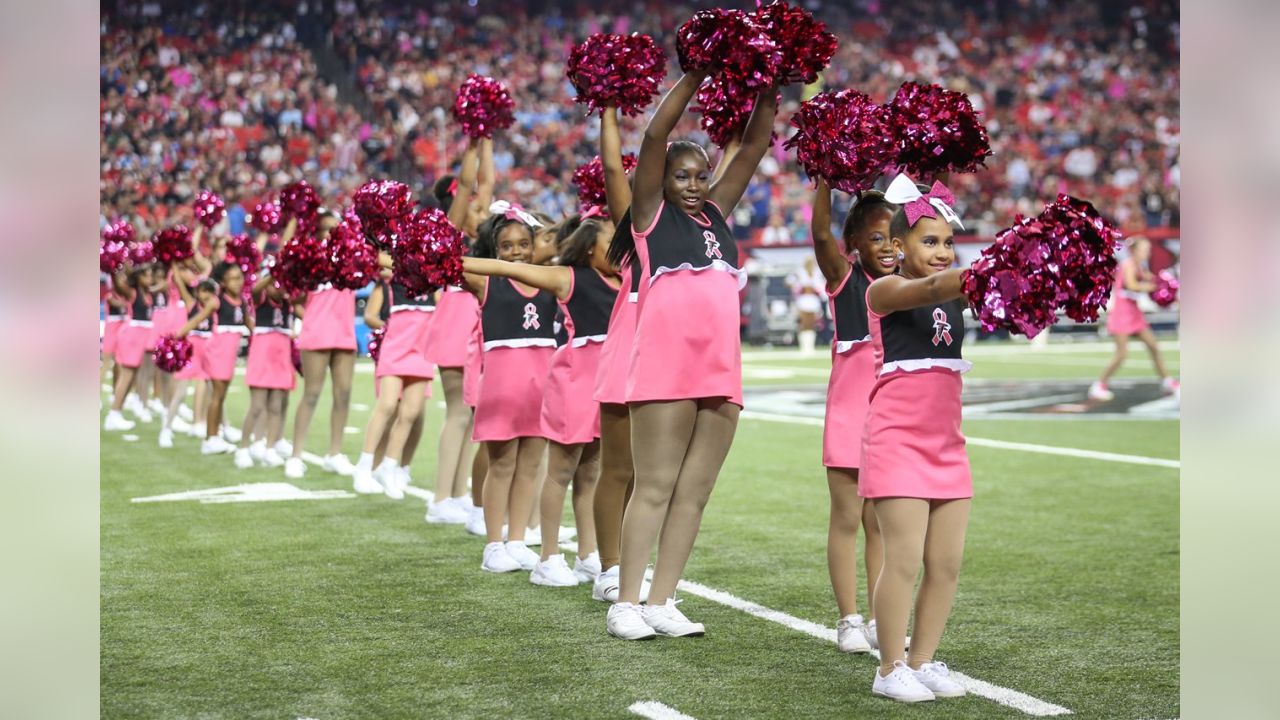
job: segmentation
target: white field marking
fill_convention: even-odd
[[[408,495],[412,495],[420,498],[427,502],[432,502],[434,498],[434,493],[411,485],[403,488],[404,493]]]
[[[352,426],[344,426],[343,430],[345,434],[349,435],[362,433],[360,429]]]
[[[632,713],[653,720],[696,720],[696,719],[660,702],[652,701],[640,701],[632,704],[628,709]]]
[[[1060,403],[1079,399],[1079,393],[1067,393],[1056,395],[986,403],[964,406],[962,410],[962,416],[976,415]]]
[[[255,483],[166,494],[132,499],[133,503],[162,502],[171,502],[195,500],[205,504],[216,504],[240,502],[261,502],[291,500],[316,500],[353,498],[354,494],[340,490],[321,490],[315,491],[305,490],[285,482],[270,482],[268,483]]]
[[[139,436],[134,434],[121,434],[121,439],[127,442],[136,442],[139,440]]]
[[[1029,452],[1112,462],[1180,469],[1180,461],[1168,459],[1088,450],[1075,448],[1004,441],[984,438],[966,437],[967,444],[982,447]],[[823,418],[792,416],[751,411],[743,411],[740,416],[747,419],[822,427],[824,423]]]
[[[366,404],[360,403],[352,403],[351,408],[358,411],[366,411],[370,410],[370,406]]]

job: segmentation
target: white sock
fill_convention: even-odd
[[[813,353],[816,343],[816,331],[812,330],[805,330],[799,332],[799,343],[801,351],[805,353]]]
[[[356,469],[361,470],[371,470],[373,461],[373,453],[362,452],[356,464]]]
[[[385,472],[392,471],[399,467],[398,461],[388,458],[384,458],[378,469],[379,472]]]

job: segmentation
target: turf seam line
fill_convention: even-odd
[[[654,701],[639,701],[633,704],[627,709],[632,713],[653,720],[696,720],[696,719],[660,702]]]

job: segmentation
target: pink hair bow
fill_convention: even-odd
[[[891,183],[885,193],[885,200],[903,206],[909,226],[914,226],[921,217],[941,218],[947,222],[957,225],[960,229],[964,229],[960,219],[951,206],[956,200],[949,189],[939,181],[935,181],[927,193],[921,193],[913,180],[905,174],[899,174]]]
[[[583,221],[593,217],[602,217],[606,216],[606,212],[602,206],[598,205],[589,205],[581,214],[580,220]]]
[[[539,228],[543,227],[542,223],[516,203],[512,203],[504,200],[493,201],[489,209],[492,214],[502,215],[506,218],[512,220],[517,220],[530,227]]]
[[[458,180],[455,176],[448,187],[448,193],[451,195],[456,195],[458,187]]]

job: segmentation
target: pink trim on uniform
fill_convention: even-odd
[[[665,197],[660,203],[650,224],[643,232],[636,231],[633,225],[632,235],[637,239],[645,239],[652,232],[661,216],[665,203]]]

